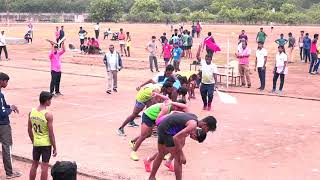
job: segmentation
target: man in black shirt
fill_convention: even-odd
[[[158,169],[164,157],[167,153],[171,153],[175,160],[174,164],[175,170],[176,180],[182,180],[182,164],[186,164],[186,160],[182,149],[184,145],[186,137],[190,135],[191,138],[196,140],[200,143],[204,141],[206,137],[197,127],[201,128],[204,133],[211,131],[215,131],[216,127],[216,120],[213,116],[209,116],[199,121],[198,120],[197,116],[191,113],[182,113],[174,113],[164,118],[160,123],[158,127],[158,154],[156,158],[153,163],[152,170],[150,175],[149,180],[155,180],[155,176]]]

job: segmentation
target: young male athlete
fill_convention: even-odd
[[[138,161],[139,159],[136,153],[143,141],[147,138],[151,136],[152,130],[155,124],[156,119],[171,112],[172,111],[180,111],[187,112],[188,108],[186,104],[186,101],[182,100],[178,100],[178,102],[173,102],[169,100],[168,100],[163,103],[158,103],[151,106],[147,108],[144,112],[142,116],[142,120],[141,131],[140,136],[137,137],[130,141],[130,145],[133,151],[131,153],[130,158],[135,161]]]
[[[162,87],[162,88],[158,85],[157,84],[153,84],[148,86],[142,87],[138,92],[136,96],[136,100],[135,105],[133,111],[122,124],[117,131],[118,135],[121,136],[125,136],[124,128],[129,122],[131,127],[137,127],[139,126],[133,122],[135,121],[133,121],[144,108],[144,107],[148,107],[153,104],[160,101],[156,98],[160,96],[163,100],[168,98],[160,94],[160,92],[170,94],[173,90],[173,84],[170,82],[166,82]]]
[[[33,144],[33,162],[30,170],[29,179],[34,180],[36,179],[37,170],[39,163],[40,157],[42,158],[41,169],[41,175],[40,180],[47,180],[48,176],[48,172],[49,162],[51,155],[51,150],[54,157],[57,155],[57,151],[54,132],[53,129],[53,117],[52,113],[48,112],[46,108],[51,105],[51,102],[53,95],[49,92],[42,91],[39,98],[40,104],[37,108],[33,108],[29,114],[28,127],[28,131],[29,137]],[[53,147],[53,152],[52,150]]]
[[[182,180],[182,164],[186,164],[186,159],[182,149],[184,145],[186,137],[190,135],[197,138],[200,143],[204,141],[205,139],[204,135],[199,135],[197,131],[197,127],[201,128],[205,133],[211,131],[215,131],[216,127],[216,120],[213,116],[209,116],[199,121],[197,116],[191,113],[175,113],[165,117],[160,123],[158,127],[158,154],[155,160],[154,160],[151,173],[148,180],[155,180],[155,176],[158,169],[164,157],[167,153],[171,153],[175,160],[174,161],[176,180]]]

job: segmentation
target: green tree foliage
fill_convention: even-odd
[[[129,20],[137,22],[157,22],[161,20],[162,19],[161,17],[163,14],[160,8],[160,5],[158,1],[156,0],[136,0],[131,9],[128,18]]]
[[[118,21],[122,14],[122,9],[121,2],[117,0],[92,0],[89,8],[90,16],[93,20],[100,21]]]
[[[308,23],[320,23],[320,6],[319,0],[8,0],[9,4],[9,8],[11,12],[29,12],[33,13],[40,12],[89,12],[93,20],[108,21],[124,20],[136,22],[154,22],[165,21],[168,19],[172,22],[195,20],[199,19],[203,21],[233,23],[248,23],[252,24],[259,23],[267,23],[271,21],[277,23],[295,24]],[[0,11],[5,12],[6,8],[4,5],[5,0],[0,0]],[[115,8],[114,4],[120,5]],[[271,11],[275,8],[275,12]]]

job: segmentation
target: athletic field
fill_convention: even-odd
[[[230,59],[236,59],[233,55],[237,47],[237,37],[242,29],[247,31],[249,38],[248,46],[252,51],[251,71],[252,85],[251,89],[235,87],[220,87],[221,90],[232,91],[231,95],[237,98],[239,104],[231,105],[221,103],[218,97],[214,97],[213,111],[209,112],[203,111],[199,90],[196,88],[196,99],[188,103],[191,111],[202,117],[213,114],[218,120],[218,129],[213,134],[209,133],[207,139],[202,145],[188,139],[184,151],[188,162],[183,168],[183,179],[188,180],[200,179],[206,180],[320,180],[320,144],[319,140],[320,130],[319,112],[320,104],[320,75],[312,76],[307,73],[309,64],[301,63],[298,57],[298,48],[295,49],[295,63],[289,65],[289,73],[286,77],[283,96],[270,95],[275,57],[278,48],[274,42],[281,33],[288,34],[291,30],[297,41],[300,30],[314,34],[318,29],[314,27],[275,27],[272,36],[269,27],[264,27],[268,37],[265,47],[269,51],[266,84],[266,90],[261,93],[255,90],[260,86],[257,72],[253,70],[256,46],[255,38],[260,26],[204,25],[201,39],[194,39],[193,55],[195,56],[197,46],[209,30],[212,32],[217,43],[222,47],[222,51],[214,56],[215,62],[220,65],[225,64],[227,59],[227,39],[230,38]],[[119,137],[116,133],[117,129],[133,109],[136,92],[135,87],[154,76],[149,70],[148,55],[144,48],[153,35],[159,37],[163,32],[167,32],[169,38],[170,26],[157,24],[100,24],[100,46],[106,51],[110,43],[114,44],[119,51],[118,41],[102,40],[103,31],[110,27],[113,32],[121,28],[130,32],[132,40],[131,58],[124,58],[123,63],[126,68],[119,72],[118,93],[106,95],[106,72],[100,55],[81,55],[77,52],[67,51],[63,56],[61,90],[64,96],[54,98],[50,109],[54,116],[54,128],[57,142],[58,156],[51,159],[51,165],[57,160],[69,160],[76,161],[80,172],[105,179],[145,179],[149,175],[144,171],[143,159],[157,151],[157,138],[149,138],[142,145],[138,152],[141,161],[135,162],[130,159],[129,140],[140,133],[140,128],[125,127],[127,137]],[[21,113],[11,115],[14,142],[12,154],[31,159],[32,146],[27,133],[27,116],[32,107],[37,106],[39,93],[43,90],[49,90],[50,76],[50,63],[48,57],[50,45],[45,39],[54,39],[55,26],[65,25],[66,44],[73,43],[77,48],[79,44],[78,32],[81,25],[88,32],[90,37],[94,36],[93,24],[34,24],[34,42],[30,45],[7,45],[10,61],[0,61],[0,71],[8,73],[10,77],[9,86],[3,90],[8,103],[17,105]],[[1,24],[0,29],[5,29],[7,37],[23,37],[27,29],[27,24],[12,24],[8,26]],[[27,162],[14,161],[13,165],[24,173],[20,180],[27,179],[30,166]],[[156,177],[162,180],[174,180],[174,173],[167,171],[167,167],[161,166]],[[181,70],[189,70],[189,65],[193,60],[182,59]],[[164,71],[164,61],[158,57],[158,62]],[[3,168],[0,168],[0,180],[4,174]],[[79,180],[95,179],[79,176]],[[140,118],[135,121],[141,123]]]

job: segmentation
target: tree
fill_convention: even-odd
[[[280,10],[282,12],[286,14],[288,14],[293,13],[297,11],[297,9],[296,5],[287,3],[285,3],[281,5]]]
[[[176,12],[175,4],[174,0],[159,0],[160,7],[162,12],[167,13],[172,13]]]
[[[163,12],[160,9],[160,5],[158,1],[156,0],[136,0],[130,11],[128,18],[128,20],[134,21],[137,22],[155,22],[160,21],[162,16],[163,16]]]
[[[93,20],[100,21],[111,21],[113,22],[119,20],[122,14],[121,2],[118,0],[92,0],[94,1],[91,1],[88,11],[89,9],[90,16]]]

